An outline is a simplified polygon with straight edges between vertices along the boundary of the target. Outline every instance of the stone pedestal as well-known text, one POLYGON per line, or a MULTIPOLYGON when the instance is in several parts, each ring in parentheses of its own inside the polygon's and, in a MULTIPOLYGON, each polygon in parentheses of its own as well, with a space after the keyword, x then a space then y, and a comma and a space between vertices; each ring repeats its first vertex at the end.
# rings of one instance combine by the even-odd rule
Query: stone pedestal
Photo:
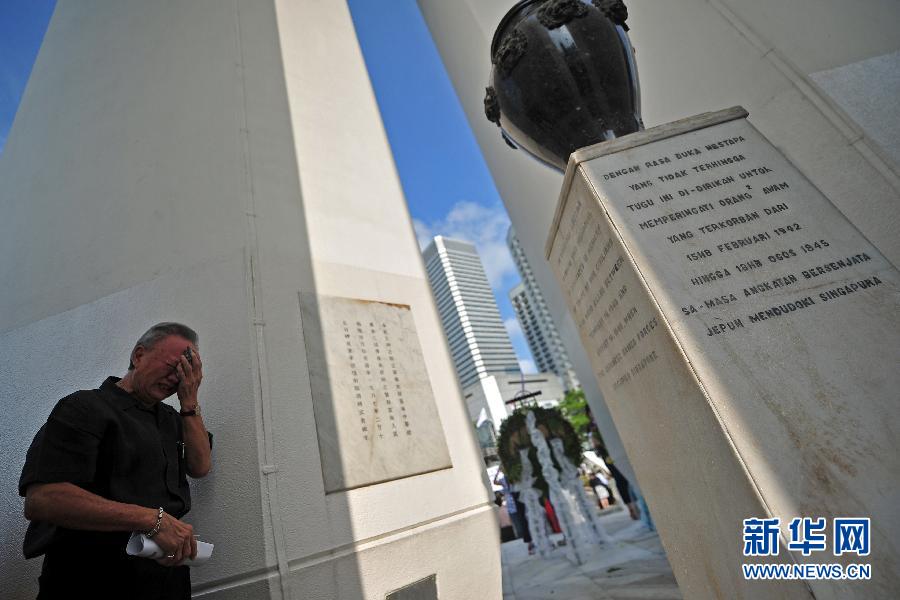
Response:
POLYGON ((698 116, 580 150, 571 156, 546 250, 640 481, 682 591, 689 598, 889 598, 900 586, 896 540, 900 537, 900 457, 896 450, 900 380, 900 274, 789 161, 748 122, 743 108, 698 116), (745 581, 740 564, 758 563, 870 564, 871 581, 745 581), (780 517, 782 547, 777 557, 743 557, 743 519, 780 517), (832 522, 839 517, 871 517, 871 555, 835 555, 832 522), (791 540, 788 525, 794 517, 827 518, 827 550, 804 554, 786 547, 791 540))

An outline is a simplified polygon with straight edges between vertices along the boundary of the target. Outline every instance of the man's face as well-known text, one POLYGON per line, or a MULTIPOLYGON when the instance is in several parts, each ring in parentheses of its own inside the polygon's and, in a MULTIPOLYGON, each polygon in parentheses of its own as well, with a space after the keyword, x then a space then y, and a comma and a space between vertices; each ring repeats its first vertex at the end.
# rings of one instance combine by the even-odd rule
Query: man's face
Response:
POLYGON ((132 358, 134 369, 132 375, 132 382, 133 392, 144 404, 155 404, 167 398, 177 391, 179 380, 176 369, 182 354, 189 346, 195 353, 197 349, 187 340, 175 334, 162 339, 149 349, 139 346, 135 351, 132 358))

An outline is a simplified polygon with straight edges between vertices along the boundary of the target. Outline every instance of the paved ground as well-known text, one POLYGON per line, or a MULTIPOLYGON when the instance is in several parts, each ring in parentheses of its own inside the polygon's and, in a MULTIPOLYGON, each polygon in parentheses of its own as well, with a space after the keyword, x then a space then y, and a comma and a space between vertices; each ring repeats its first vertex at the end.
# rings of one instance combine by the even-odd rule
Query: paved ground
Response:
POLYGON ((554 549, 548 559, 543 559, 537 554, 529 556, 525 545, 520 539, 502 544, 503 600, 632 600, 637 599, 678 600, 682 598, 657 534, 649 532, 643 523, 630 520, 625 510, 609 510, 602 512, 601 521, 614 540, 612 545, 593 547, 583 565, 576 566, 568 560, 562 547, 554 549))

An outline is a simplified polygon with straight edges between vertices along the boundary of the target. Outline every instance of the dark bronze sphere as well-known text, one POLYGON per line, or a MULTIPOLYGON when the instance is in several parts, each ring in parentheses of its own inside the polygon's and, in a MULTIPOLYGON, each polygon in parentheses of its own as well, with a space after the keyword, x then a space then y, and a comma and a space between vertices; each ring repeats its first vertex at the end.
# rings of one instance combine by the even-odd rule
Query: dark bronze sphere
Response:
POLYGON ((485 98, 486 117, 499 126, 504 139, 513 146, 524 149, 538 159, 560 170, 564 170, 569 156, 574 150, 637 131, 642 129, 637 72, 625 22, 627 11, 621 0, 521 0, 507 13, 496 30, 491 47, 492 69, 490 83, 485 98))

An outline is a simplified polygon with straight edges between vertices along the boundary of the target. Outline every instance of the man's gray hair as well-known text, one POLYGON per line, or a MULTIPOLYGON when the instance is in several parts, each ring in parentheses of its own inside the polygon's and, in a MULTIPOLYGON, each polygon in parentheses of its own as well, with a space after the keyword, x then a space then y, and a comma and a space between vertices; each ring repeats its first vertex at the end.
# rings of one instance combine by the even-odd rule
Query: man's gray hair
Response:
MULTIPOLYGON (((190 342, 195 346, 199 347, 199 338, 196 332, 189 327, 180 323, 172 322, 162 322, 152 326, 142 335, 135 344, 131 354, 131 357, 139 346, 149 350, 164 338, 175 335, 184 338, 190 342)), ((134 365, 130 357, 128 370, 134 370, 134 365)))

